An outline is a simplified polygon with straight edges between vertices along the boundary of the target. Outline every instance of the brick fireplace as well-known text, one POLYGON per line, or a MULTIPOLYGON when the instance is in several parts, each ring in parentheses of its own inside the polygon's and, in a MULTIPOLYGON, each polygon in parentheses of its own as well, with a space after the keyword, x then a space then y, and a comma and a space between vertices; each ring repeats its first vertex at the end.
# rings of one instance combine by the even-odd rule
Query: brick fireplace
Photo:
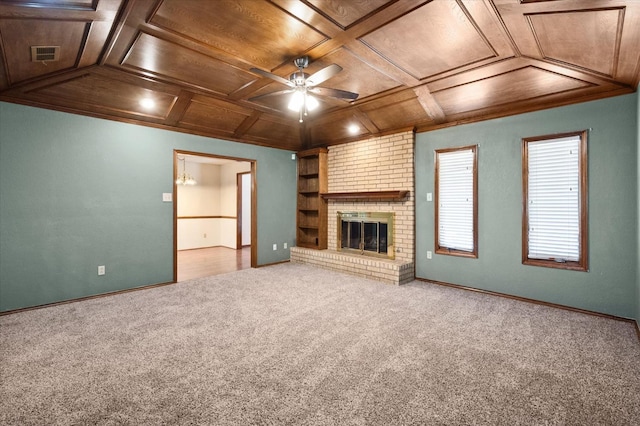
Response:
POLYGON ((328 250, 317 250, 295 247, 291 248, 291 261, 312 264, 326 268, 359 275, 393 284, 400 284, 410 281, 414 278, 415 231, 414 162, 414 135, 413 130, 401 133, 394 134, 351 143, 329 147, 328 160, 328 250), (393 256, 374 256, 354 250, 340 250, 342 241, 338 218, 338 212, 370 214, 385 213, 393 216, 393 256), (358 195, 350 197, 350 193, 358 195))

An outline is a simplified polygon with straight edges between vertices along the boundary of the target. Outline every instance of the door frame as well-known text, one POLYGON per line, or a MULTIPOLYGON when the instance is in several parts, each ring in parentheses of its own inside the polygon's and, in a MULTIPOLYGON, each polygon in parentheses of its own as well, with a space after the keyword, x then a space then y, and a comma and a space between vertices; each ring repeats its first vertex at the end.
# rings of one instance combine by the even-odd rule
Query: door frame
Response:
MULTIPOLYGON (((236 210, 237 233, 236 234, 236 249, 241 249, 244 247, 242 243, 242 236, 243 226, 242 228, 243 216, 242 212, 243 204, 243 184, 242 180, 244 175, 250 175, 252 172, 237 172, 236 182, 237 186, 236 199, 237 203, 236 210)), ((251 205, 251 214, 253 214, 253 205, 251 205)), ((253 241, 250 242, 251 245, 253 241)))
MULTIPOLYGON (((178 233, 177 229, 178 213, 177 205, 178 201, 177 186, 176 182, 179 172, 179 166, 178 155, 185 155, 223 159, 250 163, 251 171, 246 173, 251 173, 251 245, 250 250, 251 264, 251 268, 257 268, 257 182, 256 178, 257 160, 198 152, 174 149, 173 152, 173 283, 178 281, 177 249, 178 245, 178 233)), ((238 215, 236 212, 236 220, 238 220, 238 215)))

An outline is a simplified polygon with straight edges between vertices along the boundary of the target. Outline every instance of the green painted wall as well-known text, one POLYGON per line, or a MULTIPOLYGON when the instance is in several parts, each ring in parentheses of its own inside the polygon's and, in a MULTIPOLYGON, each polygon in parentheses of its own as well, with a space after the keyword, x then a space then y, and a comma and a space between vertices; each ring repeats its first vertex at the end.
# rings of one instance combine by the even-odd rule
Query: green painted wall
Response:
POLYGON ((258 264, 263 265, 289 259, 288 250, 272 251, 272 243, 295 245, 296 162, 291 160, 291 152, 208 138, 0 102, 0 311, 44 304, 152 284, 173 281, 173 204, 162 202, 162 193, 173 191, 173 150, 177 149, 257 160, 258 233, 258 264), (106 276, 97 276, 97 265, 106 265, 106 276))
POLYGON ((637 94, 618 97, 418 134, 416 138, 416 275, 420 277, 540 300, 629 318, 638 317, 638 212, 638 105, 637 94), (521 138, 590 128, 588 144, 589 166, 589 272, 569 271, 521 265, 521 138), (426 252, 434 249, 434 202, 426 202, 426 193, 434 191, 434 149, 478 144, 479 190, 479 259, 471 259, 434 254, 432 260, 427 260, 426 252))
POLYGON ((637 262, 636 260, 638 271, 637 269, 636 294, 636 315, 635 317, 640 329, 640 96, 638 96, 636 91, 636 97, 637 103, 636 110, 637 120, 636 124, 637 132, 637 169, 638 178, 637 182, 638 206, 637 210, 638 220, 637 262))

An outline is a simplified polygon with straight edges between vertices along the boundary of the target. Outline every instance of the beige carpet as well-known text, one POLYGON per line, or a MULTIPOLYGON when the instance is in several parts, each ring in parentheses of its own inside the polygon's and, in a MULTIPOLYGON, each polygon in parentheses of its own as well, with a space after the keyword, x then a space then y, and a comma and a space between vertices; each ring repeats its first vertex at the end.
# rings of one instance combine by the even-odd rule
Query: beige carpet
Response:
POLYGON ((640 425, 640 347, 632 324, 419 282, 398 287, 297 264, 284 264, 263 268, 246 270, 189 282, 0 317, 0 425, 155 425, 164 424, 240 425, 631 425, 640 425))

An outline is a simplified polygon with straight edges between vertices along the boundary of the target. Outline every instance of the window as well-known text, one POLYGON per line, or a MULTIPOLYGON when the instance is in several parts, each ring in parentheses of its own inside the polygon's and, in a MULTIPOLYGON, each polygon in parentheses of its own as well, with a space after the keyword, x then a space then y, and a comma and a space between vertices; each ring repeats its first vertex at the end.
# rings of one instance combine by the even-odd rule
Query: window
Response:
POLYGON ((584 271, 588 270, 587 255, 587 131, 556 135, 522 139, 523 198, 522 258, 524 264, 584 271))
POLYGON ((477 258, 477 146, 436 150, 435 155, 435 225, 436 253, 454 255, 477 258))

